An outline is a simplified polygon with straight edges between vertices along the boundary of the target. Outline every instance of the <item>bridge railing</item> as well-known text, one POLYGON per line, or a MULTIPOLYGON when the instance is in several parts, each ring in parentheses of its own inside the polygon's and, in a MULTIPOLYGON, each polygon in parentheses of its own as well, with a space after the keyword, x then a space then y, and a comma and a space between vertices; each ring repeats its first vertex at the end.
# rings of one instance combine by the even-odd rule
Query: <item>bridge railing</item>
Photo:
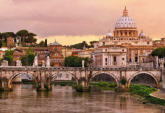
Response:
POLYGON ((125 70, 160 70, 160 68, 146 67, 134 66, 136 67, 131 66, 133 67, 84 67, 86 68, 78 67, 41 67, 25 66, 0 66, 0 69, 11 69, 16 70, 14 69, 21 70, 41 70, 39 69, 46 70, 67 70, 65 71, 69 70, 67 71, 78 70, 92 70, 90 71, 95 70, 99 70, 97 71, 102 70, 106 70, 104 71, 108 70, 106 71, 111 70, 111 71, 115 70, 113 71, 122 70, 120 71, 125 70))

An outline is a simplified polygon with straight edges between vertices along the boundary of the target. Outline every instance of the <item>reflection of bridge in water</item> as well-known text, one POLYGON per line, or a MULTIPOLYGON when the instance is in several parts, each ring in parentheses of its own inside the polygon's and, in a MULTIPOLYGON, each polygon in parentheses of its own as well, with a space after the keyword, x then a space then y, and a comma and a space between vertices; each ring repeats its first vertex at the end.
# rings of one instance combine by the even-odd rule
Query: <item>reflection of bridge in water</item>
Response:
POLYGON ((51 89, 51 84, 53 80, 65 80, 69 79, 74 78, 77 84, 77 85, 81 85, 85 88, 88 88, 89 86, 90 81, 94 79, 97 76, 106 75, 111 76, 117 84, 117 87, 121 87, 122 85, 120 81, 124 79, 125 81, 126 79, 126 84, 124 84, 125 88, 129 88, 131 82, 135 82, 137 81, 136 79, 140 77, 141 78, 146 80, 144 81, 147 81, 151 79, 155 84, 156 87, 161 87, 162 78, 163 79, 164 79, 162 75, 163 75, 162 71, 160 69, 148 68, 83 68, 63 67, 59 68, 49 67, 16 67, 9 66, 5 67, 0 67, 0 85, 1 89, 8 90, 12 89, 12 81, 17 77, 23 75, 21 74, 26 74, 31 75, 33 79, 35 82, 37 88, 41 90, 50 89, 51 89))

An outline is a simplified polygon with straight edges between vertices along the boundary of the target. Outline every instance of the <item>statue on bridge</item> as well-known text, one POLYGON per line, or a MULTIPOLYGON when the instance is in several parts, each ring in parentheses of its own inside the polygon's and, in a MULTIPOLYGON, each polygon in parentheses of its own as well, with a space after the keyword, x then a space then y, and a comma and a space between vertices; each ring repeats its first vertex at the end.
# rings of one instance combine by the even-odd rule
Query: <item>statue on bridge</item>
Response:
POLYGON ((42 60, 42 67, 45 67, 45 62, 46 61, 42 60))
POLYGON ((1 64, 2 67, 8 66, 8 61, 7 60, 3 60, 1 64))
POLYGON ((36 55, 34 59, 33 67, 37 67, 38 65, 38 56, 36 55))
POLYGON ((22 66, 22 64, 20 60, 17 60, 16 62, 16 66, 22 66))
POLYGON ((50 58, 51 57, 47 56, 46 65, 46 67, 50 67, 50 58))
POLYGON ((82 60, 82 68, 86 67, 84 66, 85 62, 86 61, 82 60))

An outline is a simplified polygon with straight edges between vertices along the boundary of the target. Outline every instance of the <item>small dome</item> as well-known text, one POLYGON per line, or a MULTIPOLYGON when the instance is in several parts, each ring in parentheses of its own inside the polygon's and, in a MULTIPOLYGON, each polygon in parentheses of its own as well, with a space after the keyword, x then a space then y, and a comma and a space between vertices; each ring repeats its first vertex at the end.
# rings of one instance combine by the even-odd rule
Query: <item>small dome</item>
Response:
POLYGON ((57 41, 56 43, 56 39, 55 42, 51 43, 50 45, 56 46, 61 45, 61 43, 60 45, 57 41))
POLYGON ((111 33, 107 33, 106 36, 107 37, 113 37, 113 34, 110 32, 111 33))
POLYGON ((145 34, 142 30, 141 33, 138 35, 141 37, 145 37, 145 34))
POLYGON ((132 18, 128 16, 128 10, 126 8, 126 6, 123 12, 123 16, 118 19, 116 23, 115 28, 136 28, 136 25, 133 19, 132 18))

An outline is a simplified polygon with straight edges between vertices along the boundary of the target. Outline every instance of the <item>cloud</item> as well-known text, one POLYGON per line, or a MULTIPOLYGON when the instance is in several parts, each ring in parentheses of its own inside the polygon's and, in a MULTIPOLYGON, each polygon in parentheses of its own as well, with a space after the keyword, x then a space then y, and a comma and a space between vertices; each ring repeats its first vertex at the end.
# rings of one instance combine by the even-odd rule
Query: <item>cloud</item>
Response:
MULTIPOLYGON (((72 36, 87 35, 91 34, 96 35, 104 34, 109 31, 114 29, 114 26, 117 19, 122 15, 122 11, 124 7, 124 0, 0 0, 0 8, 1 6, 0 15, 1 15, 0 20, 1 25, 0 32, 11 31, 15 32, 21 29, 26 29, 39 35, 39 37, 57 36, 62 35, 62 36, 67 35, 72 36)), ((158 1, 153 0, 152 2, 148 0, 127 0, 127 6, 129 11, 129 15, 134 18, 140 32, 142 28, 145 33, 154 38, 159 38, 164 36, 165 28, 165 21, 164 23, 165 18, 164 14, 165 10, 164 6, 165 2, 164 0, 156 0, 158 1)))

